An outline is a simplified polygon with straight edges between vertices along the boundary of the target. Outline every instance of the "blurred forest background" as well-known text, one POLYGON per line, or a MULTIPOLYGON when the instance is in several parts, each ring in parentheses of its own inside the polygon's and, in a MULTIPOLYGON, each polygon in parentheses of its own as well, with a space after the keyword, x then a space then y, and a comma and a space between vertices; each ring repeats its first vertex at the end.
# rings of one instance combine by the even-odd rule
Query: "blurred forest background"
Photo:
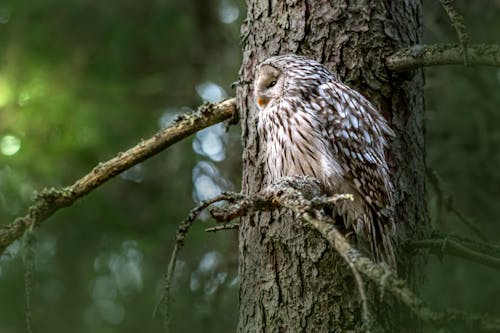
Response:
MULTIPOLYGON (((29 207, 34 190, 69 185, 99 163, 126 149, 165 126, 177 115, 197 106, 204 100, 215 101, 234 95, 230 84, 236 80, 241 58, 238 29, 247 11, 242 0, 175 1, 169 0, 117 1, 75 0, 1 0, 0 5, 0 225, 9 223, 29 207)), ((239 190, 241 145, 237 126, 226 132, 222 125, 216 125, 199 133, 114 179, 71 207, 59 212, 36 231, 36 265, 33 289, 33 326, 40 332, 153 332, 161 329, 161 320, 150 318, 160 296, 162 281, 178 224, 197 201, 213 196, 222 190, 239 190)), ((453 196, 455 205, 464 215, 473 219, 492 242, 500 242, 500 68, 432 67, 426 70, 427 159, 429 167, 437 171, 445 184, 445 193, 453 196)), ((233 230, 209 235, 202 230, 212 223, 207 220, 194 227, 182 252, 174 280, 173 326, 175 332, 231 332, 235 330, 238 315, 237 234, 233 230)), ((495 270, 451 257, 432 257, 427 265, 422 295, 432 306, 439 308, 453 307, 500 315, 500 280, 495 270)), ((23 332, 25 328, 22 244, 16 241, 0 259, 0 333, 23 332)), ((464 17, 473 43, 500 43, 500 0, 458 0, 455 4, 464 17)), ((456 42, 456 37, 438 1, 425 0, 424 42, 456 42)), ((440 209, 436 193, 429 184, 430 211, 435 227, 444 232, 473 236, 455 214, 440 209)))

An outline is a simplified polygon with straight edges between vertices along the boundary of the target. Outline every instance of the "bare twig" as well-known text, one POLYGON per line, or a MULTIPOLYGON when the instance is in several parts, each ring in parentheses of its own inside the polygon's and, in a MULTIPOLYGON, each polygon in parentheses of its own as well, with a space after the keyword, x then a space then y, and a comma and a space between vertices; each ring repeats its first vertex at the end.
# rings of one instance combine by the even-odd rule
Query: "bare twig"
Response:
POLYGON ((33 333, 32 324, 32 306, 31 306, 33 287, 33 276, 35 264, 35 236, 31 227, 24 235, 23 240, 23 255, 24 273, 25 295, 25 308, 26 330, 29 333, 33 333))
POLYGON ((473 250, 477 252, 483 253, 488 255, 500 258, 500 246, 486 242, 483 242, 468 238, 458 235, 454 234, 452 235, 435 233, 434 237, 440 239, 446 238, 455 240, 464 246, 473 250))
MULTIPOLYGON (((392 55, 386 58, 385 62, 388 69, 395 72, 401 72, 413 70, 428 66, 463 64, 464 61, 462 51, 462 46, 455 44, 434 44, 430 45, 415 45, 398 51, 392 55)), ((474 44, 468 46, 467 50, 468 58, 468 65, 472 65, 493 66, 500 67, 500 45, 474 44)))
POLYGON ((239 229, 240 225, 237 223, 234 223, 230 224, 226 224, 218 226, 207 228, 204 230, 207 232, 216 232, 224 230, 235 230, 239 229))
POLYGON ((72 185, 59 190, 53 189, 45 189, 38 193, 34 203, 28 210, 26 215, 18 218, 10 224, 0 228, 0 256, 14 240, 19 239, 28 226, 37 226, 61 208, 67 207, 105 182, 131 167, 160 152, 177 142, 202 129, 230 118, 236 111, 236 100, 232 98, 216 104, 206 103, 199 107, 197 111, 179 116, 170 126, 160 131, 150 138, 141 142, 123 153, 119 153, 113 158, 97 166, 89 173, 78 180, 72 185))
POLYGON ((463 60, 463 64, 467 67, 469 63, 468 58, 468 44, 470 39, 466 31, 466 26, 465 26, 463 17, 455 8, 452 4, 453 0, 440 0, 441 4, 448 16, 451 22, 452 27, 454 28, 457 34, 458 39, 462 49, 463 60))
POLYGON ((432 186, 436 192, 438 199, 438 205, 439 203, 437 221, 442 223, 443 217, 443 209, 453 213, 458 217, 460 221, 482 240, 486 242, 487 238, 486 236, 482 231, 478 224, 473 221, 465 216, 456 206, 454 202, 453 196, 445 191, 445 187, 441 178, 438 173, 434 170, 427 168, 426 170, 426 174, 432 186))
POLYGON ((428 249, 432 252, 440 256, 446 254, 462 258, 494 268, 500 269, 500 258, 481 252, 475 250, 460 242, 459 240, 451 238, 436 238, 432 239, 428 239, 410 242, 408 245, 411 249, 428 249))
POLYGON ((476 222, 469 218, 464 215, 456 206, 456 205, 453 200, 453 197, 449 197, 449 199, 446 203, 446 208, 457 216, 460 221, 474 232, 478 237, 484 241, 488 241, 486 236, 481 230, 479 226, 476 222))
POLYGON ((162 310, 164 317, 164 327, 168 332, 170 328, 169 305, 170 287, 173 274, 174 273, 177 260, 178 253, 183 246, 186 237, 190 227, 201 212, 209 206, 216 202, 226 200, 227 196, 227 193, 223 193, 212 199, 200 202, 195 208, 191 210, 186 219, 182 221, 178 228, 176 236, 176 242, 173 249, 167 271, 164 277, 164 285, 163 294, 159 302, 152 313, 155 318, 157 311, 162 310))
POLYGON ((443 231, 446 230, 446 226, 444 217, 445 209, 445 203, 448 199, 448 197, 445 193, 444 189, 444 185, 441 179, 436 171, 430 168, 426 168, 426 175, 428 180, 432 187, 435 191, 437 199, 437 211, 436 215, 433 219, 439 226, 443 231))

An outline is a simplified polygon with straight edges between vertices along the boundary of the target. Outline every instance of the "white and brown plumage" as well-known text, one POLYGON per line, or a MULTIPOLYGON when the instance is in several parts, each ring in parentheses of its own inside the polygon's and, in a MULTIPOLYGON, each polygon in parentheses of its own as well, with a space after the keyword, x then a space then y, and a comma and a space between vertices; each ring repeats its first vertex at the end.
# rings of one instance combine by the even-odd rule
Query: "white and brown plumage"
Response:
POLYGON ((315 60, 293 55, 270 57, 257 67, 254 83, 254 93, 258 110, 258 131, 261 142, 264 146, 265 182, 269 184, 284 176, 312 176, 318 179, 329 194, 350 193, 355 197, 352 202, 344 202, 335 208, 335 214, 343 219, 347 227, 352 226, 358 235, 369 241, 372 253, 377 260, 384 259, 395 266, 392 239, 394 233, 393 210, 393 188, 385 155, 388 138, 394 134, 383 117, 368 100, 359 93, 340 82, 332 72, 315 60))

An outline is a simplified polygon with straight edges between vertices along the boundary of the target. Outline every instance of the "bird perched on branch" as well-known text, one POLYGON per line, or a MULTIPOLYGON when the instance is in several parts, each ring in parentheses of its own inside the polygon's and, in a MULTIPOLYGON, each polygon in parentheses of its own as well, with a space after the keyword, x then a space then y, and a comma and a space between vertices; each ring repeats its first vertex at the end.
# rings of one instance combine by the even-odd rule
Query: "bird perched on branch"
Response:
POLYGON ((352 193, 354 201, 344 201, 334 207, 334 218, 343 220, 346 227, 354 230, 358 237, 369 242, 372 255, 378 261, 384 260, 395 268, 393 241, 395 229, 393 217, 393 187, 385 155, 388 139, 394 135, 387 122, 374 106, 358 92, 339 81, 333 73, 317 61, 296 55, 285 55, 268 58, 257 66, 254 82, 254 95, 258 110, 257 114, 259 139, 264 148, 265 184, 271 184, 278 179, 287 176, 311 176, 317 178, 329 194, 352 193))

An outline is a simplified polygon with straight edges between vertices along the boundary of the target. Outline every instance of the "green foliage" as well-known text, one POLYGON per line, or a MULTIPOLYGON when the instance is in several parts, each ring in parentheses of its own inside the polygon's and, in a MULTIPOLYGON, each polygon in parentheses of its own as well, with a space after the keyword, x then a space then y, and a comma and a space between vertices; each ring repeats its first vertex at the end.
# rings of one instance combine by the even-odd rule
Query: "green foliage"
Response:
MULTIPOLYGON (((188 1, 158 0, 112 2, 43 0, 28 1, 9 0, 0 2, 0 172, 0 222, 7 224, 29 207, 34 190, 68 185, 92 169, 95 165, 156 132, 167 118, 186 107, 195 107, 203 101, 195 88, 206 81, 218 84, 230 94, 230 83, 236 80, 240 57, 238 33, 243 13, 242 3, 234 1, 188 1), (222 11, 239 9, 239 19, 228 24, 221 21, 222 11)), ((116 178, 67 210, 59 212, 36 231, 38 240, 34 248, 36 267, 26 271, 32 281, 27 290, 31 305, 33 331, 70 332, 114 332, 157 331, 161 329, 161 319, 151 320, 152 312, 160 296, 162 279, 174 241, 177 225, 193 205, 193 168, 203 159, 222 176, 236 183, 233 170, 237 168, 210 161, 210 156, 194 153, 190 139, 116 178)), ((188 238, 175 279, 174 331, 232 331, 236 323, 237 285, 229 286, 236 275, 236 241, 230 234, 216 235, 195 232, 188 238), (217 257, 208 270, 199 271, 199 264, 208 253, 215 253, 217 257), (190 286, 195 274, 198 287, 190 286)), ((22 332, 25 327, 22 251, 16 242, 0 260, 0 332, 22 332)), ((226 163, 238 165, 240 151, 225 149, 226 163)))

